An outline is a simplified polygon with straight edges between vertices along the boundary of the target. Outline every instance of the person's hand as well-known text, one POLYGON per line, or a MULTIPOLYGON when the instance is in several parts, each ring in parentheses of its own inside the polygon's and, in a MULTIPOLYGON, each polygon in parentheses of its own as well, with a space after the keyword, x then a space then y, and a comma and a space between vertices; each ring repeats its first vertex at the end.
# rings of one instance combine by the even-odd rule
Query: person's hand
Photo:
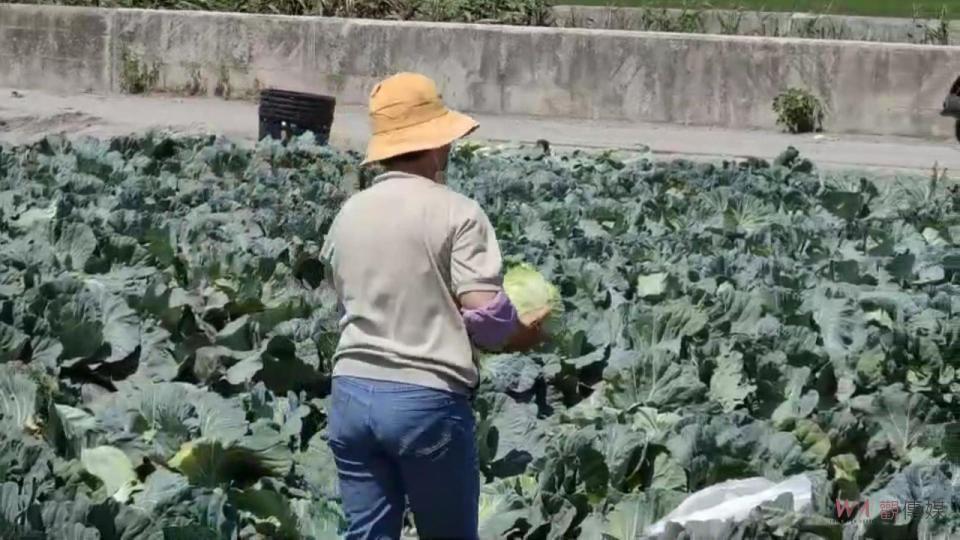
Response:
POLYGON ((543 341, 544 337, 542 330, 542 325, 550 315, 550 307, 543 308, 519 315, 520 324, 520 328, 507 345, 505 349, 508 352, 522 352, 533 348, 538 345, 543 341))
POLYGON ((540 326, 549 316, 551 311, 550 307, 543 307, 543 308, 525 313, 518 316, 522 325, 526 327, 531 327, 540 326))

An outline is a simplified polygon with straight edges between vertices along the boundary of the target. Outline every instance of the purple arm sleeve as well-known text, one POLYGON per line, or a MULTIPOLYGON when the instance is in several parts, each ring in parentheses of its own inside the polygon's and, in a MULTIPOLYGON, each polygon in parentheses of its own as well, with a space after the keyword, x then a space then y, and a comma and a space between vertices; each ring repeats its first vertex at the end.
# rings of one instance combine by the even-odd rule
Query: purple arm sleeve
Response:
POLYGON ((516 309, 504 293, 500 292, 491 302, 484 306, 476 309, 462 310, 462 316, 469 335, 474 344, 484 349, 495 350, 503 346, 512 336, 520 324, 518 314, 516 309))

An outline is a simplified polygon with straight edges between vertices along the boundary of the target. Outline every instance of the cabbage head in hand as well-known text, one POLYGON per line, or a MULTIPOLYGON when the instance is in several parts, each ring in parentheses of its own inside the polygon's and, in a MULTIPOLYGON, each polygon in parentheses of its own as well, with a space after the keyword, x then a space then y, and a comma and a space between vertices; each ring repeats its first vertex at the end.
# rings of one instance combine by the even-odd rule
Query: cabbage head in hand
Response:
POLYGON ((541 320, 546 320, 548 324, 543 327, 548 334, 553 334, 557 329, 554 324, 558 319, 563 307, 558 289, 541 275, 533 266, 526 263, 522 263, 509 269, 504 276, 504 291, 517 310, 520 319, 525 322, 530 316, 535 315, 541 320))

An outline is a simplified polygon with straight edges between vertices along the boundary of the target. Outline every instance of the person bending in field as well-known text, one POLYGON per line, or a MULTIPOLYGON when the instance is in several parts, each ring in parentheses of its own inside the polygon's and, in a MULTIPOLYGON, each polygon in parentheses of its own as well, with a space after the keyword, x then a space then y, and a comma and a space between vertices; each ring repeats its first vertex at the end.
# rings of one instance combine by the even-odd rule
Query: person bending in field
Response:
POLYGON ((409 501, 420 539, 477 539, 480 482, 471 397, 479 381, 471 344, 486 350, 523 350, 541 341, 539 326, 547 310, 522 320, 502 289, 501 253, 490 221, 477 203, 445 186, 444 172, 452 143, 474 131, 479 124, 469 117, 447 109, 430 78, 405 72, 382 81, 372 92, 369 105, 373 133, 364 163, 380 163, 386 170, 371 187, 347 199, 334 221, 323 246, 323 255, 342 309, 341 333, 335 357, 327 439, 336 461, 343 508, 348 521, 347 539, 399 539, 405 505, 409 501))

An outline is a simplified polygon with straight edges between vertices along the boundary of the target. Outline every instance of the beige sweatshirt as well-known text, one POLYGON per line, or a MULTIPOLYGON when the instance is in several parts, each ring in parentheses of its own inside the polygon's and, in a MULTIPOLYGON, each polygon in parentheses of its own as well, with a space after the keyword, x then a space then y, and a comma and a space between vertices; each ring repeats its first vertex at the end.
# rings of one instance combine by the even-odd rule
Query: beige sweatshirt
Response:
POLYGON ((470 291, 500 291, 502 260, 492 224, 476 202, 426 178, 394 172, 381 176, 375 185, 351 197, 340 210, 324 242, 323 253, 344 312, 340 322, 341 334, 335 358, 334 376, 352 376, 407 383, 468 394, 479 380, 471 345, 455 297, 470 291))

